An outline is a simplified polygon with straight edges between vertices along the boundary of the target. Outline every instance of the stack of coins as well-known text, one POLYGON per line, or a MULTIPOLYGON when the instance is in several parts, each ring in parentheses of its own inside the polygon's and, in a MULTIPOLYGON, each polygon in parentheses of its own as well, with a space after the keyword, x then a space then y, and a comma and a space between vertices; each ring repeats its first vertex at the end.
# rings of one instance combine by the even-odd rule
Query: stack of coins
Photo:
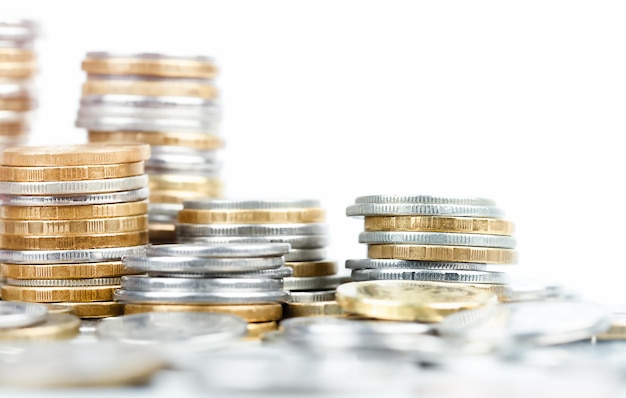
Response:
POLYGON ((511 294, 506 273, 488 270, 488 264, 515 264, 517 257, 512 223, 503 219, 503 213, 491 199, 466 197, 444 197, 421 195, 374 195, 359 197, 346 210, 347 216, 364 217, 365 229, 359 236, 359 242, 368 245, 368 259, 354 259, 346 261, 346 269, 352 269, 352 281, 383 280, 398 280, 431 281, 461 284, 494 291, 502 301, 508 299, 511 294))
POLYGON ((220 166, 217 157, 217 149, 222 148, 222 140, 217 136, 220 114, 217 102, 217 91, 212 80, 217 73, 213 59, 203 56, 177 56, 149 53, 127 54, 115 54, 100 52, 88 53, 81 67, 88 75, 85 81, 76 126, 88 129, 89 142, 140 142, 152 145, 152 156, 146 163, 146 171, 150 177, 150 243, 175 243, 174 227, 177 212, 182 209, 182 200, 203 197, 221 197, 222 184, 218 176, 220 166))
POLYGON ((36 55, 33 48, 35 38, 38 34, 38 27, 35 22, 27 20, 0 20, 0 147, 6 147, 22 143, 27 140, 30 126, 31 114, 36 107, 36 103, 32 79, 36 72, 36 55))
POLYGON ((0 162, 0 193, 2 201, 0 208, 0 273, 8 279, 2 289, 3 300, 49 303, 60 303, 71 308, 73 313, 82 318, 97 318, 122 314, 123 308, 113 301, 113 291, 120 285, 120 277, 129 272, 120 260, 125 255, 143 253, 148 240, 147 217, 148 178, 144 171, 144 160, 150 156, 150 146, 143 144, 103 144, 69 146, 33 147, 14 147, 3 150, 0 162))
POLYGON ((326 247, 329 241, 325 219, 325 211, 318 200, 310 199, 246 200, 204 200, 185 200, 183 209, 179 214, 176 230, 178 242, 185 243, 235 242, 244 239, 265 239, 271 242, 287 243, 292 247, 285 257, 285 265, 292 269, 292 275, 284 278, 285 290, 290 292, 291 302, 285 305, 284 317, 311 315, 335 314, 341 311, 334 300, 335 288, 346 279, 339 275, 336 262, 326 260, 326 247))
POLYGON ((122 277, 122 288, 115 293, 116 300, 125 304, 125 314, 163 311, 192 311, 225 313, 240 316, 248 321, 248 329, 250 337, 257 337, 264 332, 275 330, 282 315, 281 303, 288 299, 288 294, 283 289, 283 278, 285 274, 284 256, 289 250, 289 245, 282 243, 225 243, 197 244, 162 244, 149 246, 145 256, 130 256, 123 259, 128 268, 147 274, 122 277))
POLYGON ((30 341, 53 340, 69 339, 74 337, 79 334, 80 319, 73 315, 67 314, 58 314, 50 313, 45 305, 34 303, 6 302, 0 302, 0 341, 4 342, 9 341, 30 341))

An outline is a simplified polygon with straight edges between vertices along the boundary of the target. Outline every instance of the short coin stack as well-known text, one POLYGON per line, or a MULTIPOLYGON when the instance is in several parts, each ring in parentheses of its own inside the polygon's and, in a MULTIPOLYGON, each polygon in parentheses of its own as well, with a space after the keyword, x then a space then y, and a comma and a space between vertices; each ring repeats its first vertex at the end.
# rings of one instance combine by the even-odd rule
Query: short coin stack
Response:
POLYGON ((494 291, 502 301, 510 296, 507 274, 487 270, 488 264, 512 264, 516 262, 515 242, 512 223, 503 219, 503 213, 490 199, 465 197, 444 197, 421 195, 373 195, 356 198, 356 203, 346 209, 347 216, 364 217, 365 229, 359 236, 359 242, 368 245, 368 259, 354 259, 346 261, 346 268, 352 269, 352 281, 385 280, 401 280, 428 281, 461 284, 494 291))
POLYGON ((120 260, 125 255, 143 253, 148 240, 147 217, 148 178, 144 171, 144 160, 150 156, 150 146, 143 144, 86 144, 70 146, 28 147, 13 147, 3 150, 0 162, 0 274, 7 278, 7 284, 1 288, 3 300, 48 303, 60 303, 71 308, 73 313, 82 318, 97 318, 122 314, 122 307, 113 301, 113 292, 119 285, 121 276, 130 273, 120 260))
POLYGON ((217 91, 212 80, 217 73, 213 59, 203 56, 178 56, 148 53, 126 54, 114 54, 103 52, 88 53, 81 67, 89 75, 85 83, 76 125, 88 129, 90 142, 140 142, 152 145, 152 156, 146 163, 146 171, 150 177, 150 242, 155 243, 175 243, 174 226, 177 212, 181 209, 183 200, 191 198, 221 196, 222 184, 218 177, 219 165, 216 150, 222 147, 222 140, 217 136, 220 117, 219 107, 216 101, 217 91))
POLYGON ((0 20, 0 147, 6 147, 22 143, 27 140, 30 126, 31 112, 36 108, 36 103, 32 81, 37 69, 36 56, 33 47, 34 41, 38 33, 38 27, 35 22, 27 20, 0 20))
POLYGON ((184 243, 234 242, 244 239, 265 239, 271 242, 288 243, 292 248, 285 256, 285 265, 292 269, 292 275, 284 278, 285 289, 291 293, 291 302, 285 305, 284 315, 288 317, 310 315, 337 314, 340 310, 334 300, 334 289, 345 279, 337 271, 337 262, 325 260, 328 241, 327 227, 325 223, 325 212, 318 200, 308 199, 240 200, 205 200, 185 200, 183 209, 179 214, 179 222, 176 227, 178 241, 184 243))
POLYGON ((285 271, 283 255, 288 253, 289 245, 282 243, 214 243, 210 244, 162 244, 149 246, 145 256, 129 256, 123 260, 130 269, 148 274, 122 277, 122 288, 116 292, 116 300, 125 303, 125 314, 130 314, 146 312, 184 311, 225 313, 240 316, 248 321, 249 335, 255 337, 264 332, 276 329, 282 314, 281 302, 287 300, 288 294, 282 290, 285 271))

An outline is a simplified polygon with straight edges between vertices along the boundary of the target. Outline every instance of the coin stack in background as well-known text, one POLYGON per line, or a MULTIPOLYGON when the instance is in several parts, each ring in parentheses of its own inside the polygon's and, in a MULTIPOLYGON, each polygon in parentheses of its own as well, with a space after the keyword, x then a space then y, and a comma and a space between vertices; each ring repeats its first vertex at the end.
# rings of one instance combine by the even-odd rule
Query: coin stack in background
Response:
POLYGON ((27 141, 32 117, 32 111, 37 107, 33 84, 33 78, 37 69, 36 54, 34 50, 34 42, 38 34, 38 26, 34 21, 24 20, 0 20, 0 149, 6 147, 23 143, 27 141))
POLYGON ((482 198, 460 197, 442 197, 422 195, 374 195, 360 197, 346 209, 347 216, 364 218, 365 231, 359 235, 359 242, 368 245, 368 258, 346 260, 346 269, 352 269, 352 281, 396 280, 431 281, 460 284, 490 290, 497 294, 500 300, 506 300, 511 296, 506 273, 489 270, 489 264, 515 264, 517 257, 513 232, 514 225, 503 218, 503 211, 496 206, 494 201, 482 198))
POLYGON ((148 240, 147 217, 148 178, 144 171, 144 161, 150 156, 150 146, 143 144, 108 144, 103 143, 70 146, 30 147, 14 147, 3 150, 0 161, 0 274, 7 278, 2 290, 3 300, 48 303, 62 303, 80 318, 97 318, 122 314, 123 308, 113 301, 113 292, 120 284, 120 276, 130 273, 120 259, 126 255, 143 253, 148 240))
POLYGON ((224 145, 218 134, 220 112, 217 100, 217 90, 212 79, 217 75, 214 59, 203 56, 178 56, 148 53, 126 54, 114 54, 102 52, 91 52, 86 55, 81 67, 87 74, 76 125, 88 130, 89 142, 140 142, 152 145, 152 156, 146 163, 146 171, 150 177, 150 201, 149 210, 151 243, 175 243, 174 227, 177 212, 182 209, 182 200, 203 197, 220 197, 222 193, 222 183, 218 176, 220 166, 216 151, 224 145))
POLYGON ((288 299, 288 294, 283 290, 284 256, 290 250, 287 243, 260 243, 162 244, 149 246, 145 256, 129 256, 124 259, 126 266, 145 275, 122 276, 122 288, 116 292, 116 300, 125 304, 125 314, 148 312, 159 312, 182 311, 226 313, 239 316, 248 320, 249 337, 259 337, 262 333, 276 329, 282 314, 281 303, 288 299))
POLYGON ((179 214, 176 229, 178 241, 184 243, 206 243, 236 241, 259 238, 272 242, 288 243, 292 249, 285 256, 285 265, 292 269, 292 275, 284 278, 285 290, 290 292, 291 301, 285 305, 284 317, 337 314, 340 310, 335 301, 334 292, 336 287, 346 279, 339 275, 336 262, 325 260, 328 241, 328 231, 325 221, 325 211, 318 200, 306 199, 258 200, 221 200, 201 199, 185 201, 183 209, 179 214))

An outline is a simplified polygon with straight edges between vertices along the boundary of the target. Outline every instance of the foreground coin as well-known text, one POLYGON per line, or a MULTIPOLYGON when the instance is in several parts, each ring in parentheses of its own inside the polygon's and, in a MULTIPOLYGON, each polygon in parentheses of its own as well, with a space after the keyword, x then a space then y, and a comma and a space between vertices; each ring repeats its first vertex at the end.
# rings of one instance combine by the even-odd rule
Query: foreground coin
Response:
POLYGON ((589 338, 610 328, 610 312, 607 307, 596 304, 581 302, 527 302, 523 303, 500 304, 496 306, 476 309, 451 315, 445 319, 437 328, 438 333, 443 336, 462 340, 467 342, 488 344, 496 348, 525 344, 549 345, 567 343, 589 338))
POLYGON ((447 316, 455 312, 475 308, 497 302, 496 295, 490 292, 463 286, 436 282, 394 281, 366 281, 348 283, 338 286, 336 293, 336 300, 345 312, 378 319, 426 322, 439 322, 447 316))
POLYGON ((351 276, 353 281, 382 280, 404 280, 427 281, 435 281, 455 283, 469 283, 478 284, 482 283, 495 284, 504 284, 508 283, 509 279, 506 273, 489 271, 473 271, 451 270, 434 270, 424 269, 420 270, 398 269, 388 268, 390 269, 373 269, 353 270, 351 276))
POLYGON ((189 305, 179 304, 141 304, 129 303, 124 305, 124 312, 126 315, 149 312, 208 312, 228 314, 239 316, 250 322, 260 322, 277 321, 282 318, 282 307, 279 303, 259 304, 218 305, 206 304, 189 305))
POLYGON ((43 304, 12 302, 0 301, 0 329, 16 328, 34 325, 45 321, 48 311, 47 307, 43 304))
POLYGON ((185 208, 178 213, 178 219, 180 223, 205 224, 217 223, 238 224, 295 223, 319 223, 325 221, 325 210, 321 208, 283 209, 238 210, 207 210, 187 209, 185 208))
POLYGON ((146 291, 135 291, 120 289, 115 291, 115 300, 120 302, 131 303, 148 303, 171 304, 256 304, 280 302, 285 302, 289 300, 289 296, 288 292, 282 291, 239 291, 201 292, 169 291, 148 292, 146 291))
POLYGON ((72 315, 66 314, 48 314, 43 322, 34 325, 18 328, 0 329, 0 341, 23 341, 46 340, 54 340, 69 339, 76 336, 79 332, 80 323, 80 319, 72 315))
POLYGON ((274 321, 270 321, 268 322, 264 322, 248 323, 247 328, 248 332, 245 339, 258 339, 262 338, 264 334, 278 329, 278 324, 274 321))
POLYGON ((144 272, 163 272, 207 274, 245 272, 251 272, 263 270, 275 269, 281 267, 284 263, 284 258, 281 256, 268 257, 232 258, 220 258, 184 257, 154 256, 150 257, 136 256, 128 256, 124 258, 125 265, 131 269, 144 272))
POLYGON ((390 268, 409 269, 425 269, 448 270, 484 271, 487 267, 486 264, 476 263, 448 262, 418 261, 405 260, 387 259, 350 259, 345 261, 345 267, 348 269, 386 269, 390 268))
POLYGON ((0 193, 8 195, 68 195, 91 194, 99 194, 103 193, 127 191, 140 189, 148 185, 148 175, 145 174, 128 177, 92 180, 65 181, 61 183, 57 181, 29 182, 0 182, 0 193))
POLYGON ((225 258, 256 257, 281 256, 289 252, 290 247, 289 244, 279 243, 228 243, 226 244, 184 244, 152 245, 148 246, 146 252, 148 256, 189 256, 209 258, 225 258))

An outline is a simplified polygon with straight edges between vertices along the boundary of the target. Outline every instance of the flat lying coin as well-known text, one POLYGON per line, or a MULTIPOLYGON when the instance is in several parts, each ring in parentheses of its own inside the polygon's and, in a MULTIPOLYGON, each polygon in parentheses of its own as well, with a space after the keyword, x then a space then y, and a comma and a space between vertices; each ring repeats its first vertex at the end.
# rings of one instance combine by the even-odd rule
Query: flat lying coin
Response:
POLYGON ((364 203, 362 204, 355 204, 347 207, 346 212, 346 216, 382 216, 387 215, 391 216, 398 215, 415 215, 438 216, 454 216, 475 217, 502 218, 504 214, 501 209, 491 206, 479 206, 459 205, 437 204, 382 204, 364 203))
POLYGON ((513 237, 507 236, 476 234, 447 233, 433 232, 405 232, 383 231, 375 232, 363 232, 359 234, 359 243, 372 244, 402 244, 435 245, 468 246, 515 249, 516 242, 513 237))
MULTIPOLYGON (((147 273, 148 276, 161 277, 174 277, 197 278, 263 278, 282 279, 293 275, 292 269, 281 265, 280 267, 271 269, 265 269, 256 271, 236 272, 221 272, 199 273, 163 272, 149 271, 147 273)), ((231 260, 229 259, 217 259, 220 260, 231 260)))
POLYGON ((148 243, 148 232, 144 230, 140 231, 112 234, 104 234, 73 236, 34 236, 14 235, 0 234, 0 248, 11 250, 32 250, 36 251, 45 250, 77 250, 99 248, 112 248, 128 246, 144 245, 148 243))
POLYGON ((64 166, 130 163, 147 160, 150 155, 150 146, 145 144, 98 143, 94 144, 68 145, 62 146, 18 146, 5 149, 0 156, 0 164, 10 166, 64 166))
POLYGON ((292 249, 284 255, 285 261, 290 262, 299 262, 308 261, 306 262, 315 261, 320 261, 326 257, 326 248, 321 248, 319 249, 292 249))
POLYGON ((89 74, 120 75, 141 75, 165 77, 198 78, 212 78, 216 75, 217 70, 213 59, 202 56, 193 56, 185 58, 179 57, 173 57, 162 54, 115 54, 99 52, 87 53, 87 57, 82 63, 82 69, 89 74))
POLYGON ((284 209, 235 210, 201 210, 185 208, 179 212, 178 221, 184 223, 208 224, 213 223, 242 224, 291 223, 319 223, 325 221, 325 209, 318 208, 284 209))
POLYGON ((221 210, 229 209, 234 210, 288 209, 307 208, 319 208, 321 205, 319 200, 311 199, 286 199, 264 200, 235 200, 213 199, 205 199, 201 200, 191 200, 184 203, 186 209, 221 210))
POLYGON ((271 322, 266 322, 248 323, 247 328, 248 332, 246 336, 247 339, 260 339, 265 333, 277 330, 278 326, 277 322, 273 321, 269 321, 271 322))
POLYGON ((120 316, 124 314, 124 306, 123 304, 110 301, 102 301, 100 302, 73 302, 57 303, 57 306, 66 307, 70 312, 72 314, 82 319, 96 319, 115 316, 120 316))
POLYGON ((331 301, 335 300, 335 291, 333 288, 332 290, 312 291, 296 291, 290 292, 290 301, 293 303, 301 303, 322 302, 331 301))
MULTIPOLYGON (((128 202, 138 203, 149 197, 149 189, 145 188, 126 190, 118 192, 85 194, 47 195, 43 194, 39 195, 1 195, 3 207, 8 206, 33 206, 37 207, 41 206, 74 207, 83 207, 87 208, 87 205, 101 205, 111 207, 128 202)), ((56 212, 69 212, 74 210, 60 208, 56 212)), ((28 218, 28 216, 9 216, 8 218, 28 218)), ((16 211, 25 211, 34 212, 31 209, 17 209, 16 211)), ((41 209, 40 212, 51 211, 55 209, 41 209)), ((66 218, 61 215, 56 218, 66 218)), ((97 217, 95 216, 87 216, 86 218, 97 217)), ((121 216, 125 214, 115 214, 121 216)))
POLYGON ((120 285, 95 286, 85 287, 26 287, 5 285, 0 288, 4 300, 44 303, 63 302, 79 302, 102 301, 111 301, 113 298, 113 293, 120 285))
POLYGON ((119 285, 121 282, 121 278, 98 278, 76 279, 17 279, 7 278, 7 284, 12 286, 33 287, 81 287, 98 286, 119 285))
POLYGON ((118 277, 123 275, 132 274, 134 271, 129 270, 121 261, 110 261, 112 262, 61 264, 12 264, 4 263, 0 264, 0 274, 8 278, 29 280, 36 279, 78 279, 118 277))
POLYGON ((332 300, 332 301, 301 303, 288 303, 284 305, 283 312, 283 318, 304 317, 327 316, 334 316, 343 314, 343 311, 336 301, 332 300))
POLYGON ((14 302, 0 301, 0 329, 16 328, 34 325, 45 321, 48 313, 48 310, 46 306, 42 304, 28 303, 14 302))
POLYGON ((120 302, 129 303, 149 303, 172 304, 255 304, 279 302, 285 302, 289 300, 289 296, 288 292, 282 291, 234 291, 208 292, 185 292, 163 291, 153 292, 135 291, 120 289, 115 292, 115 300, 120 302))
POLYGON ((0 341, 23 341, 46 340, 52 340, 69 339, 74 337, 79 333, 80 319, 72 315, 66 314, 48 314, 43 322, 29 326, 17 328, 0 329, 0 341))
POLYGON ((385 269, 389 268, 408 269, 424 269, 457 270, 480 271, 486 270, 487 265, 483 263, 442 262, 424 261, 398 260, 394 259, 350 259, 345 261, 345 267, 348 269, 385 269))
POLYGON ((54 181, 32 182, 0 182, 0 193, 8 195, 71 195, 116 192, 140 189, 148 185, 148 175, 142 174, 130 177, 93 180, 66 181, 62 182, 54 181))
POLYGON ((416 195, 414 195, 382 194, 384 195, 376 195, 360 196, 355 199, 355 203, 370 203, 381 204, 398 203, 402 204, 406 203, 417 204, 446 204, 461 205, 484 206, 494 206, 496 205, 495 201, 486 198, 474 197, 448 196, 416 195))
POLYGON ((207 274, 241 272, 251 272, 281 267, 284 263, 283 257, 279 256, 272 257, 228 258, 175 257, 159 256, 145 257, 141 256, 128 256, 124 258, 126 266, 136 271, 151 272, 166 272, 207 274))
POLYGON ((256 237, 234 236, 184 236, 177 228, 178 243, 218 243, 239 242, 243 239, 262 239, 266 242, 279 243, 286 243, 290 245, 292 249, 297 250, 301 249, 304 250, 323 248, 327 246, 329 240, 327 235, 322 235, 278 236, 256 237))
POLYGON ((124 312, 126 315, 149 312, 208 312, 230 314, 242 317, 249 322, 260 322, 277 321, 282 318, 282 305, 277 303, 259 304, 218 305, 210 304, 198 304, 194 305, 176 304, 139 304, 129 303, 124 305, 124 312))
POLYGON ((351 277, 344 275, 337 274, 335 275, 312 277, 284 277, 284 290, 318 290, 331 289, 335 288, 341 284, 349 281, 351 277))
POLYGON ((145 214, 133 216, 102 218, 75 220, 0 220, 0 233, 12 235, 36 235, 40 236, 65 235, 89 235, 111 233, 120 233, 138 231, 147 229, 148 225, 148 216, 145 214))
POLYGON ((366 216, 364 220, 365 231, 378 231, 433 232, 468 233, 499 235, 512 235, 514 230, 514 224, 508 221, 502 219, 467 217, 418 216, 366 216))
POLYGON ((373 269, 353 270, 351 276, 353 281, 382 280, 404 280, 427 281, 435 281, 457 283, 469 283, 478 284, 482 283, 495 284, 504 284, 508 283, 509 279, 506 273, 501 272, 483 271, 442 270, 435 270, 423 269, 419 270, 399 269, 388 268, 390 269, 373 269))
POLYGON ((430 245, 397 244, 388 244, 384 245, 368 245, 368 254, 369 258, 388 259, 415 260, 423 261, 468 262, 499 264, 514 264, 517 260, 517 253, 513 250, 507 249, 452 246, 430 245))
POLYGON ((207 99, 215 99, 218 93, 211 80, 192 80, 174 79, 152 80, 125 79, 121 76, 114 76, 115 80, 109 78, 99 79, 92 77, 82 84, 82 95, 96 95, 119 94, 147 96, 182 96, 197 97, 207 99))
POLYGON ((264 236, 262 237, 276 236, 313 235, 320 235, 327 234, 328 230, 327 225, 323 223, 291 224, 193 224, 179 223, 177 226, 177 232, 184 236, 264 236))
POLYGON ((281 256, 289 252, 290 245, 282 243, 231 243, 227 244, 184 244, 162 245, 152 245, 147 248, 147 256, 189 256, 211 258, 229 258, 254 257, 281 256))
POLYGON ((137 291, 144 291, 159 292, 164 291, 187 292, 200 292, 245 291, 264 291, 281 290, 283 287, 283 282, 278 279, 256 279, 248 278, 244 279, 232 278, 206 278, 160 277, 148 277, 141 275, 127 276, 122 278, 122 289, 137 291))
POLYGON ((145 131, 98 131, 90 130, 88 133, 88 142, 139 142, 151 145, 164 145, 192 147, 200 149, 215 149, 223 147, 223 141, 217 136, 203 133, 181 133, 145 131))
POLYGON ((0 166, 0 181, 13 182, 34 182, 57 181, 94 180, 113 178, 121 178, 139 175, 144 173, 144 162, 135 162, 133 163, 125 163, 105 165, 101 165, 42 167, 26 167, 0 166))

